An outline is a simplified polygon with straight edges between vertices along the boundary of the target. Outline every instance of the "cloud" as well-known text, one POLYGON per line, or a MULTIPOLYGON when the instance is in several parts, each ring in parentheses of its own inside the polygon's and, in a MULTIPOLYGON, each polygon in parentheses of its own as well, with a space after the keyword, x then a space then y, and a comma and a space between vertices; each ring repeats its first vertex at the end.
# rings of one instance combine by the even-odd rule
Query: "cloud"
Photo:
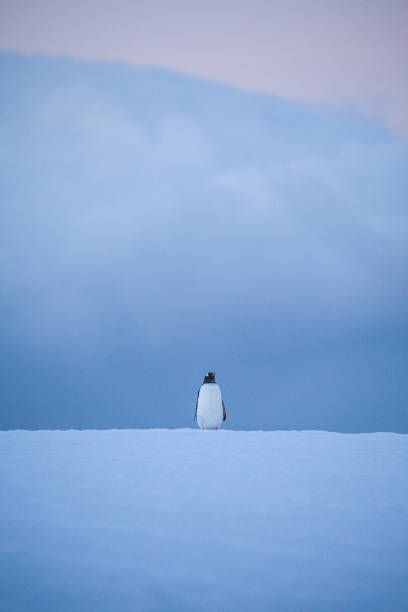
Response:
MULTIPOLYGON (((99 315, 87 317, 85 313, 97 313, 102 292, 106 309, 123 310, 142 331, 154 314, 154 326, 164 335, 170 318, 180 323, 193 309, 200 318, 223 313, 227 299, 241 303, 240 311, 250 311, 260 295, 265 309, 336 310, 339 316, 352 316, 372 301, 371 311, 380 310, 396 290, 388 277, 388 268, 397 266, 406 235, 401 191, 389 194, 390 178, 404 184, 403 173, 396 168, 405 148, 384 136, 373 150, 372 137, 355 145, 352 131, 348 142, 334 137, 328 153, 319 152, 323 135, 317 131, 304 138, 301 119, 297 138, 295 110, 285 123, 295 145, 279 160, 280 149, 288 146, 284 126, 258 118, 264 131, 256 144, 246 141, 246 126, 259 112, 257 97, 252 103, 242 94, 229 92, 240 112, 231 117, 209 113, 206 99, 184 113, 166 108, 165 102, 144 122, 137 97, 131 101, 117 88, 114 101, 105 98, 91 78, 86 89, 71 82, 60 83, 52 93, 25 91, 28 114, 7 116, 9 148, 18 147, 8 162, 13 179, 7 178, 7 246, 12 264, 6 267, 2 283, 24 296, 29 309, 43 312, 41 328, 52 326, 60 308, 63 317, 84 318, 84 328, 93 327, 99 315), (388 265, 374 265, 385 257, 388 265)), ((269 101, 262 98, 261 107, 267 109, 269 101)), ((137 82, 137 72, 128 75, 137 82)), ((103 91, 111 89, 108 80, 103 91)))
POLYGON ((30 59, 5 54, 1 59, 4 68, 2 88, 8 88, 2 114, 2 241, 4 256, 0 273, 3 303, 7 305, 2 323, 4 336, 32 351, 64 347, 65 355, 108 355, 118 344, 163 357, 177 348, 192 356, 200 345, 204 353, 246 353, 260 356, 269 350, 276 356, 291 349, 299 355, 356 333, 384 333, 388 325, 401 330, 406 325, 408 225, 405 207, 407 187, 406 144, 376 125, 355 114, 295 104, 265 96, 249 94, 163 72, 60 60, 30 59))

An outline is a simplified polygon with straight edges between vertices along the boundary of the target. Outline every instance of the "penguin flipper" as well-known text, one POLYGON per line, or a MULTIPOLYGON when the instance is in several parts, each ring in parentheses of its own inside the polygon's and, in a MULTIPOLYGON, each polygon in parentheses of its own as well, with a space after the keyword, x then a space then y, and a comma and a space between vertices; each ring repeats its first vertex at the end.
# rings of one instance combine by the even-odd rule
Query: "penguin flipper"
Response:
POLYGON ((222 401, 223 417, 223 421, 227 420, 226 419, 226 411, 224 403, 224 401, 222 401))
POLYGON ((200 388, 197 393, 197 397, 195 409, 194 421, 195 421, 197 417, 197 413, 198 403, 200 388))

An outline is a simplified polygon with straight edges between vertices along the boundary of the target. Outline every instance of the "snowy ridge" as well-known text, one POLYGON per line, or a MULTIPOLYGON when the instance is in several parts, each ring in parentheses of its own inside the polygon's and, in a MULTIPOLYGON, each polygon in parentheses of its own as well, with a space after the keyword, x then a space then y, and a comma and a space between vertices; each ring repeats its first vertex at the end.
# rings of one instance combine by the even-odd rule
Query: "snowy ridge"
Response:
POLYGON ((299 611, 318 610, 402 610, 408 606, 408 483, 408 436, 394 433, 342 434, 314 431, 266 432, 175 430, 58 431, 0 431, 1 489, 3 494, 0 509, 1 547, 0 610, 121 610, 272 610, 299 611))

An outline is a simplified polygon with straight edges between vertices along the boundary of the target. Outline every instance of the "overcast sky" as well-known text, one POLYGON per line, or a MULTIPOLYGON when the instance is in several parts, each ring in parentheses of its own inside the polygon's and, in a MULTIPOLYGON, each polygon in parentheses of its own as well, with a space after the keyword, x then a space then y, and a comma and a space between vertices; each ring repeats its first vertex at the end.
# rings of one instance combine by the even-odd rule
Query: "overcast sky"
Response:
POLYGON ((407 352, 408 219, 406 210, 408 145, 404 139, 355 111, 249 93, 155 69, 140 69, 123 65, 0 54, 1 130, 1 241, 3 255, 0 266, 1 334, 1 427, 44 427, 191 426, 196 391, 207 370, 216 370, 228 407, 230 428, 308 428, 347 431, 387 430, 408 431, 406 362, 407 352))
POLYGON ((274 0, 208 0, 204 2, 187 0, 52 0, 3 0, 0 4, 0 47, 28 53, 67 54, 81 58, 126 60, 133 63, 170 67, 196 75, 216 79, 246 88, 306 100, 352 104, 368 113, 374 113, 383 118, 394 130, 408 134, 408 3, 404 0, 274 0))
POLYGON ((0 427, 190 427, 196 392, 207 370, 215 370, 228 406, 228 426, 236 428, 308 428, 344 431, 408 430, 406 365, 408 360, 408 143, 406 55, 407 2, 309 2, 137 2, 5 0, 0 7, 0 89, 0 191, 1 211, 0 306, 0 427))

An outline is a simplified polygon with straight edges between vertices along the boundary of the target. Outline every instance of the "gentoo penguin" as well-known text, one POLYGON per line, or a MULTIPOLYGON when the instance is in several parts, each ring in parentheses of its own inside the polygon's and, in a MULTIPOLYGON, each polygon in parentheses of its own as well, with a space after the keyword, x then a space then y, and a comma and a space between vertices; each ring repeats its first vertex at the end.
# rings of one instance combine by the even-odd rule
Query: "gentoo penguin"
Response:
POLYGON ((226 413, 224 403, 222 399, 220 387, 215 383, 215 373, 210 372, 204 377, 204 381, 199 390, 197 396, 195 415, 198 425, 202 429, 208 429, 217 430, 221 427, 222 422, 226 420, 226 413))

